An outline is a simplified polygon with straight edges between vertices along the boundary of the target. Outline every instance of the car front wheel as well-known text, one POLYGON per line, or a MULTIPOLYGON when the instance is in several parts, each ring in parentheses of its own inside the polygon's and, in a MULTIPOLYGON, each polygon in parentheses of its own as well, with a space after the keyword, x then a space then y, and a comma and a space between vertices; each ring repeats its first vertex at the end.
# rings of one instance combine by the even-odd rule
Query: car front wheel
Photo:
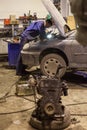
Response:
POLYGON ((65 74, 66 70, 66 63, 62 56, 58 55, 59 54, 51 53, 53 54, 49 54, 43 57, 41 61, 40 66, 41 70, 44 75, 52 77, 57 76, 61 77, 60 78, 65 74))

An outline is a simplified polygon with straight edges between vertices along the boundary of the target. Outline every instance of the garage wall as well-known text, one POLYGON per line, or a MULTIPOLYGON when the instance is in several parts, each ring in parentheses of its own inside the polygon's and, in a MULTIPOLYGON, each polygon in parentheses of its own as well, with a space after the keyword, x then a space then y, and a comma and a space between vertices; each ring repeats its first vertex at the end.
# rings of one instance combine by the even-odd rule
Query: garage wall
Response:
POLYGON ((32 16, 34 12, 37 12, 37 16, 43 18, 41 17, 45 17, 47 14, 48 13, 41 1, 42 0, 0 0, 0 19, 3 18, 9 18, 9 15, 16 15, 16 17, 23 16, 24 13, 28 14, 29 12, 30 9, 32 16))
POLYGON ((61 0, 61 12, 63 17, 72 16, 73 14, 71 12, 70 4, 69 0, 61 0))

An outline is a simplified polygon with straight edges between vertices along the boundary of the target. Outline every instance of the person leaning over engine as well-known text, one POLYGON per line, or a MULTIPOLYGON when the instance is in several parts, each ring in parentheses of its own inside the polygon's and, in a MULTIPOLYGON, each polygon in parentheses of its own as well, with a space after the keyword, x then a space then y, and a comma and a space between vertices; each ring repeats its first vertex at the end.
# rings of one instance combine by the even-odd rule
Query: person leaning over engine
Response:
MULTIPOLYGON (((52 20, 51 19, 47 19, 44 21, 37 21, 33 22, 25 29, 21 35, 20 48, 20 53, 25 43, 27 43, 27 41, 31 41, 33 39, 37 36, 39 35, 41 40, 44 40, 42 39, 46 38, 46 34, 45 29, 52 26, 52 20)), ((21 56, 21 52, 18 57, 16 68, 16 75, 25 75, 28 73, 25 71, 26 67, 27 66, 23 65, 21 56)))

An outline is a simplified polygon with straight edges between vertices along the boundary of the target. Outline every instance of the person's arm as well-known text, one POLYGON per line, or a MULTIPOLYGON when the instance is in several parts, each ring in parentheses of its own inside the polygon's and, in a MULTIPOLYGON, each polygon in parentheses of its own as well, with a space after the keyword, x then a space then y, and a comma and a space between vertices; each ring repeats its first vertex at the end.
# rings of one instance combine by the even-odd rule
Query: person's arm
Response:
POLYGON ((46 34, 44 24, 40 24, 42 25, 40 26, 39 27, 40 38, 41 40, 46 39, 46 34))

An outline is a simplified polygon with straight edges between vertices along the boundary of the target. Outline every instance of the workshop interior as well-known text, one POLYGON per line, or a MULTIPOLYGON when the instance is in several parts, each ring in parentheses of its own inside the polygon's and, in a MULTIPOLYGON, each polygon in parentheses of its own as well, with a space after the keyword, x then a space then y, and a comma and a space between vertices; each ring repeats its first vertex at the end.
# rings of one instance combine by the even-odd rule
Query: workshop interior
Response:
POLYGON ((5 0, 4 0, 1 2, 0 13, 1 11, 0 18, 0 108, 0 130, 57 130, 87 130, 87 38, 87 0, 35 0, 28 0, 16 1, 8 0, 7 4, 5 0))

